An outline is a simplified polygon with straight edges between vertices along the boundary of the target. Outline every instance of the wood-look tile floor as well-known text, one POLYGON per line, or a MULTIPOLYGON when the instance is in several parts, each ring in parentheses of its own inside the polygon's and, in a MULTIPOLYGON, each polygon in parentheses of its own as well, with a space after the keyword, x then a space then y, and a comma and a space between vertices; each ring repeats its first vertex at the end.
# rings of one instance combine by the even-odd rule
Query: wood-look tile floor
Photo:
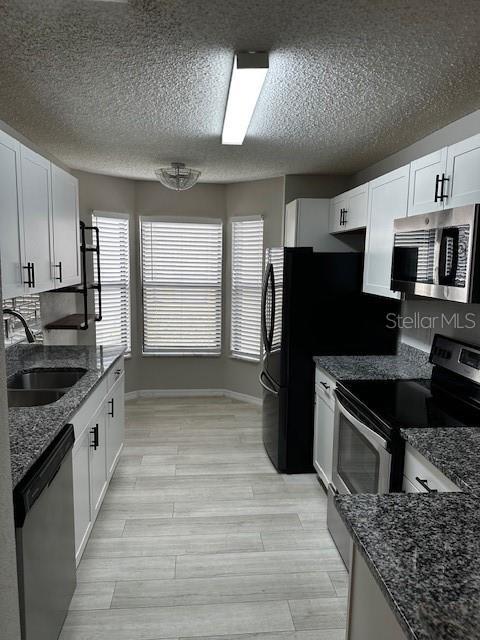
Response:
POLYGON ((78 584, 60 640, 149 640, 199 638, 250 640, 344 640, 345 630, 347 574, 326 527, 326 497, 314 475, 279 476, 263 451, 260 408, 226 398, 176 398, 172 399, 142 399, 127 403, 127 421, 125 447, 78 570, 78 584))

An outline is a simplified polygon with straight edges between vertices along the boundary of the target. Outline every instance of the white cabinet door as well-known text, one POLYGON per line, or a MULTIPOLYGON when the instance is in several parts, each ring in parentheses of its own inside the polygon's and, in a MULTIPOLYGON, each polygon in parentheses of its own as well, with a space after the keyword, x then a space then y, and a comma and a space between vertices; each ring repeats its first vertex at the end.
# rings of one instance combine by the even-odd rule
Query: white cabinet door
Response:
POLYGON ((390 289, 393 240, 393 221, 398 218, 405 217, 407 213, 409 174, 409 164, 379 178, 369 182, 368 211, 368 219, 365 249, 365 260, 363 284, 363 291, 369 293, 387 297, 399 298, 400 294, 390 289))
POLYGON ((287 204, 285 208, 284 229, 284 247, 295 247, 297 239, 297 209, 298 201, 295 200, 287 204))
POLYGON ((19 195, 21 191, 20 146, 21 144, 0 130, 0 243, 2 290, 3 299, 24 295, 23 248, 23 222, 19 195))
POLYGON ((314 432, 314 466, 326 489, 328 487, 332 479, 333 438, 334 434, 334 412, 324 399, 317 393, 315 397, 314 432))
POLYGON ((330 233, 336 233, 364 228, 366 226, 367 218, 368 184, 367 183, 338 196, 331 201, 329 229, 330 233))
POLYGON ((106 453, 106 411, 105 404, 103 403, 89 424, 90 441, 90 477, 91 499, 92 522, 94 522, 101 505, 106 488, 107 482, 106 453))
POLYGON ((437 182, 446 174, 447 154, 447 147, 414 161, 410 165, 409 199, 408 206, 408 215, 427 213, 444 209, 444 202, 440 199, 441 189, 441 185, 437 182))
POLYGON ((91 525, 91 507, 90 484, 90 449, 91 435, 87 427, 75 444, 72 457, 73 471, 74 520, 75 526, 75 551, 77 563, 78 564, 89 534, 91 525))
POLYGON ((51 225, 51 163, 41 156, 21 145, 22 203, 25 246, 25 262, 31 264, 30 283, 27 287, 27 293, 36 293, 53 289, 54 285, 52 268, 51 225))
POLYGON ((448 196, 449 196, 445 202, 445 208, 451 208, 480 202, 480 134, 448 147, 447 158, 447 178, 449 179, 448 196))
POLYGON ((348 198, 346 194, 342 194, 334 198, 331 202, 329 218, 329 229, 330 233, 335 233, 340 232, 345 230, 343 223, 343 215, 348 206, 348 198))
POLYGON ((108 413, 107 424, 107 472, 110 477, 114 470, 123 446, 125 421, 124 375, 122 374, 107 395, 107 409, 108 413))
POLYGON ((348 192, 348 200, 343 218, 343 230, 349 231, 366 227, 367 219, 368 189, 368 184, 364 184, 348 192))
POLYGON ((79 220, 78 181, 75 177, 52 164, 52 208, 53 230, 53 245, 54 259, 53 266, 56 287, 59 288, 80 283, 81 278, 80 267, 79 220))

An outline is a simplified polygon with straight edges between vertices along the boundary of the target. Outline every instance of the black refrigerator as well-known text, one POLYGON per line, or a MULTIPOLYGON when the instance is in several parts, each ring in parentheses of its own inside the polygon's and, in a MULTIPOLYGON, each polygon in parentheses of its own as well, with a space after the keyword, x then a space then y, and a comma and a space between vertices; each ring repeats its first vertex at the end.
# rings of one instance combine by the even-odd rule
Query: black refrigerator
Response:
POLYGON ((387 313, 399 313, 399 301, 362 293, 363 253, 314 253, 312 248, 282 248, 266 249, 266 265, 263 285, 261 323, 264 355, 260 380, 263 390, 262 429, 265 448, 276 469, 283 473, 313 473, 314 367, 313 355, 392 354, 396 352, 397 330, 389 328, 387 313))

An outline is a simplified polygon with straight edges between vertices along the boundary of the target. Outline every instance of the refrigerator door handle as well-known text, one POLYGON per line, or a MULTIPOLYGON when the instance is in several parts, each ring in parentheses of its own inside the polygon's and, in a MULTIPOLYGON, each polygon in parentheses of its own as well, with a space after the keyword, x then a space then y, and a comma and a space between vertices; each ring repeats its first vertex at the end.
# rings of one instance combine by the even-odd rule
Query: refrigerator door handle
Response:
POLYGON ((264 382, 264 376, 266 379, 266 374, 262 371, 259 376, 259 381, 262 387, 268 392, 276 396, 280 395, 279 394, 278 391, 276 391, 271 387, 264 382))
POLYGON ((262 291, 262 300, 261 323, 261 329, 264 346, 266 352, 269 353, 271 348, 267 331, 266 307, 267 305, 267 294, 270 277, 271 273, 273 273, 273 267, 270 262, 267 267, 262 291))
POLYGON ((275 325, 276 300, 275 283, 275 279, 274 270, 272 264, 271 275, 272 299, 272 305, 270 321, 269 346, 269 351, 271 351, 273 344, 273 340, 275 325))

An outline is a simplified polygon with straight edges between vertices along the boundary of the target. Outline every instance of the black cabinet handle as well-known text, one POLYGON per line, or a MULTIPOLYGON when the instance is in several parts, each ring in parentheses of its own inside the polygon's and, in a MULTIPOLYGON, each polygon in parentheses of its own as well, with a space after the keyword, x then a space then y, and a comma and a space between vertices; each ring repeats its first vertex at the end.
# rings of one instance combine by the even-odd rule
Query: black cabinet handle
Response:
POLYGON ((330 388, 330 385, 329 385, 322 381, 320 381, 320 384, 327 390, 331 389, 330 388))
POLYGON ((99 426, 97 423, 90 431, 90 432, 93 436, 93 442, 89 445, 95 450, 98 448, 99 444, 99 426))
POLYGON ((344 209, 343 224, 346 225, 347 223, 347 216, 348 210, 346 209, 344 209))
POLYGON ((32 287, 31 274, 31 263, 29 262, 28 261, 27 266, 23 266, 23 270, 27 270, 27 274, 28 280, 23 282, 25 284, 30 288, 32 287))
POLYGON ((55 265, 54 264, 55 268, 58 268, 59 274, 57 278, 54 279, 58 280, 61 283, 63 279, 62 272, 62 263, 60 260, 59 263, 55 265))
POLYGON ((434 201, 435 203, 439 201, 438 189, 440 182, 440 175, 438 174, 436 175, 435 184, 435 188, 434 201))
POLYGON ((430 488, 428 484, 428 480, 424 479, 422 479, 417 476, 415 479, 427 492, 435 493, 439 491, 438 490, 430 488))
POLYGON ((32 262, 31 265, 31 279, 32 283, 30 287, 35 288, 35 273, 34 262, 32 262))
POLYGON ((444 175, 446 174, 442 173, 440 177, 440 173, 436 175, 435 187, 434 202, 442 202, 448 198, 448 193, 444 193, 444 185, 449 182, 449 178, 444 175))
POLYGON ((107 402, 111 405, 111 408, 108 414, 110 417, 114 417, 114 400, 113 398, 107 402))
POLYGON ((449 182, 449 178, 446 177, 444 173, 442 173, 442 177, 440 181, 441 183, 440 195, 439 198, 441 202, 442 202, 448 198, 448 193, 444 193, 444 185, 449 182))

